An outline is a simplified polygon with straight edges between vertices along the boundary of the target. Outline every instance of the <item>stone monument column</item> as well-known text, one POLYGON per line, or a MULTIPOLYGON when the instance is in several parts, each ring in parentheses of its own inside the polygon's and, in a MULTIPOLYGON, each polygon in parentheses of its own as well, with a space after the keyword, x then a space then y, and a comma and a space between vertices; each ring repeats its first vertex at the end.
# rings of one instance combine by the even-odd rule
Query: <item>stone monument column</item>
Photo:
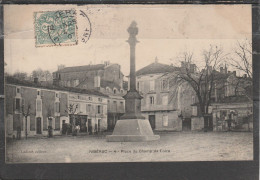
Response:
POLYGON ((133 21, 130 26, 127 30, 129 34, 129 38, 127 42, 129 43, 130 47, 130 89, 124 97, 125 101, 125 114, 117 122, 112 135, 106 136, 107 141, 115 141, 119 142, 130 141, 148 141, 157 140, 161 137, 158 135, 154 135, 152 129, 148 120, 144 118, 141 114, 141 102, 142 96, 137 92, 136 87, 135 63, 135 49, 137 41, 136 36, 138 33, 137 22, 133 21))
POLYGON ((145 119, 141 114, 141 102, 142 96, 137 92, 136 87, 136 80, 135 67, 136 69, 135 62, 135 51, 136 43, 140 42, 136 39, 136 35, 138 34, 137 22, 133 21, 130 26, 127 30, 129 34, 129 39, 126 41, 129 43, 130 47, 130 89, 127 93, 123 98, 125 99, 125 111, 126 113, 119 119, 145 119))

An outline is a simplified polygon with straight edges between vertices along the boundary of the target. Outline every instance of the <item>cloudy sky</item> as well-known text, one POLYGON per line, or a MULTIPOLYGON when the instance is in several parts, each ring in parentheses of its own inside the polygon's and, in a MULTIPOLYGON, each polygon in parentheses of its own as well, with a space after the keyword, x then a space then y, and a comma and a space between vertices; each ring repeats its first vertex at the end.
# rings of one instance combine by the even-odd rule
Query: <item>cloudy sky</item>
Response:
MULTIPOLYGON (((236 42, 251 38, 251 5, 145 5, 93 5, 87 6, 65 5, 6 5, 4 8, 5 52, 6 72, 13 73, 20 70, 29 73, 33 70, 39 68, 52 71, 57 70, 57 65, 62 64, 66 66, 76 66, 101 63, 107 61, 120 64, 125 75, 129 74, 129 46, 127 42, 128 36, 127 29, 133 20, 135 20, 139 29, 139 33, 136 38, 140 41, 136 47, 136 65, 137 70, 153 62, 157 56, 159 62, 168 64, 172 63, 176 65, 178 56, 185 51, 193 52, 196 59, 201 59, 201 53, 203 49, 209 49, 210 44, 221 46, 227 54, 231 52, 236 42), (85 12, 89 18, 91 23, 92 31, 91 37, 87 43, 78 42, 80 44, 73 46, 47 47, 35 48, 33 12, 72 9, 81 10, 85 12)), ((80 40, 84 23, 78 12, 77 22, 79 28, 78 35, 80 40)))

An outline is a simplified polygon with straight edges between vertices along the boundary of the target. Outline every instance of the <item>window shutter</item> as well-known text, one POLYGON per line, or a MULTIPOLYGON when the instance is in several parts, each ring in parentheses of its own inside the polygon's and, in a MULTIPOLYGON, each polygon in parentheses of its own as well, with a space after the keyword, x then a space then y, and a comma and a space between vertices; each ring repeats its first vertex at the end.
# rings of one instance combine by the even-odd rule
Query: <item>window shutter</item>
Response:
POLYGON ((102 111, 100 111, 102 115, 103 113, 103 106, 102 105, 100 106, 101 110, 102 111))
MULTIPOLYGON (((25 108, 25 101, 22 97, 21 99, 20 104, 20 112, 22 112, 22 107, 25 108)), ((24 108, 24 110, 25 110, 25 109, 24 108)))
POLYGON ((13 98, 13 111, 17 110, 16 109, 16 98, 13 98))

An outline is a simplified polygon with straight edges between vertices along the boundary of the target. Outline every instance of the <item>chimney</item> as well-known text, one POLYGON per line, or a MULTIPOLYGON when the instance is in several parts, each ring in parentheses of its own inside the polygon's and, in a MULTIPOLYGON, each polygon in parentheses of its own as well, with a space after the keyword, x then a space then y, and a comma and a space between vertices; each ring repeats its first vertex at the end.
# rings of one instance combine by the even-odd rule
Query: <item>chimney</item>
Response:
POLYGON ((158 59, 156 55, 155 59, 155 63, 158 63, 158 59))
POLYGON ((236 76, 236 71, 233 71, 234 76, 236 76))
POLYGON ((220 73, 224 73, 224 71, 223 67, 220 67, 220 73))
POLYGON ((110 61, 104 61, 105 68, 106 67, 110 65, 110 61))
POLYGON ((34 77, 34 83, 37 84, 38 84, 38 77, 34 77))
POLYGON ((227 67, 225 63, 225 74, 227 74, 227 67))

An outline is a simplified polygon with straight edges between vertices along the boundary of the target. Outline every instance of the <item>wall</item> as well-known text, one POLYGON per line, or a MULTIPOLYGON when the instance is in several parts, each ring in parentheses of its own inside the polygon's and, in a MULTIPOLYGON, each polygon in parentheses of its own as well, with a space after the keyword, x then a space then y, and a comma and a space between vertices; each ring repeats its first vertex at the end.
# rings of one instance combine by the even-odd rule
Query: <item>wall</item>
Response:
POLYGON ((194 131, 198 131, 203 130, 204 126, 204 118, 202 117, 191 117, 191 130, 194 131))
POLYGON ((106 67, 105 68, 104 73, 102 78, 107 81, 112 81, 117 84, 121 87, 123 86, 123 73, 122 75, 120 65, 116 64, 112 64, 106 67))
POLYGON ((167 131, 182 131, 182 121, 178 116, 178 115, 177 111, 172 111, 168 112, 142 112, 142 114, 145 118, 149 120, 149 115, 155 115, 155 130, 162 131, 166 130, 167 131), (164 115, 168 115, 168 126, 164 126, 163 123, 163 117, 164 115))

